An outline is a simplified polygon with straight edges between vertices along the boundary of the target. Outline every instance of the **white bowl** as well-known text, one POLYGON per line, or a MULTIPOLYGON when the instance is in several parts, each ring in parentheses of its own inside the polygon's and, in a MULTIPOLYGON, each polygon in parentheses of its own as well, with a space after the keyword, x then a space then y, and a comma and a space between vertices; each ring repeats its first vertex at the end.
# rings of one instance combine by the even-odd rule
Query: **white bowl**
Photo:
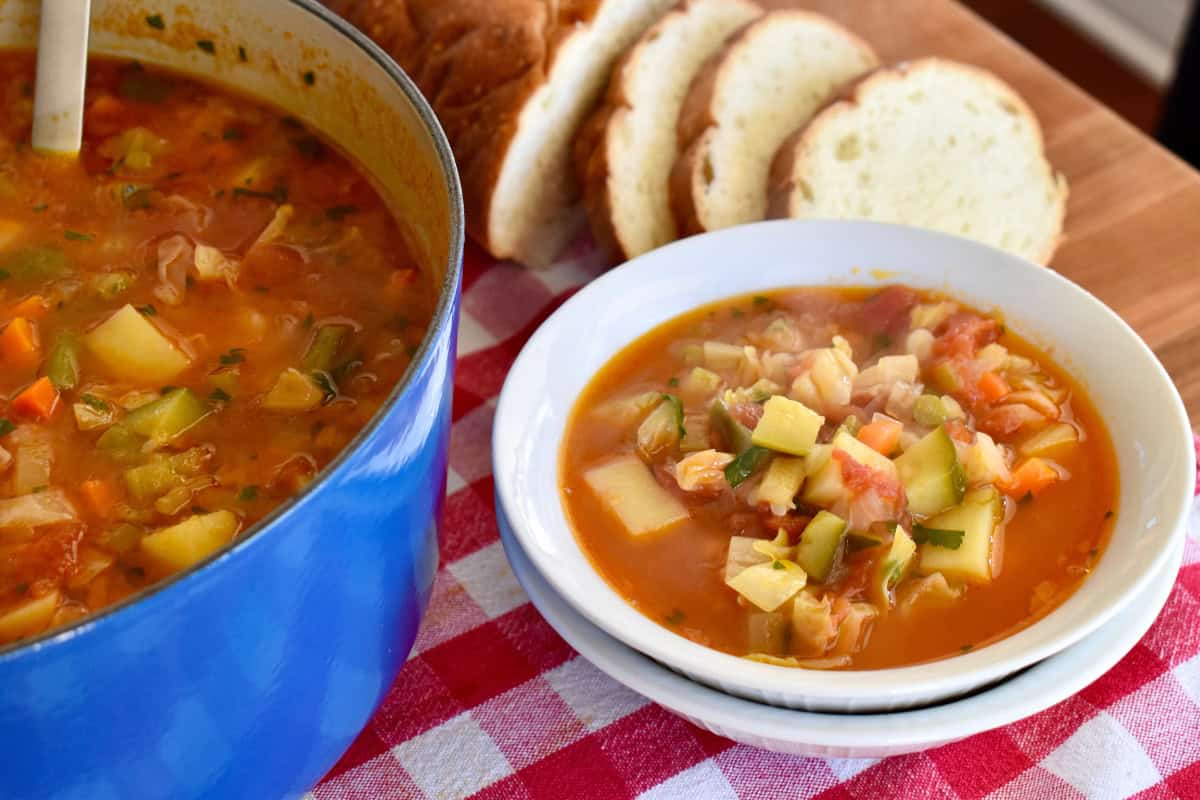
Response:
POLYGON ((1113 312, 1082 289, 1052 271, 971 241, 904 226, 844 221, 776 221, 729 229, 680 241, 628 262, 591 283, 559 308, 533 335, 512 367, 501 394, 495 418, 493 454, 498 505, 511 522, 514 534, 536 567, 577 611, 626 644, 698 681, 739 696, 786 707, 818 711, 886 711, 945 700, 1000 679, 1072 645, 1114 617, 1168 561, 1184 531, 1195 471, 1190 429, 1182 401, 1164 369, 1142 340, 1113 312), (946 292, 980 308, 1001 310, 1009 326, 1047 350, 1084 385, 1112 436, 1121 480, 1118 513, 1110 544, 1091 576, 1073 596, 1040 621, 1007 638, 967 654, 917 666, 865 671, 808 671, 757 663, 708 649, 674 633, 639 613, 605 582, 582 551, 566 520, 559 493, 558 456, 566 422, 580 391, 610 358, 640 335, 688 310, 732 295, 805 285, 865 285, 894 282, 946 292))
POLYGON ((506 521, 500 514, 501 538, 514 573, 536 608, 566 642, 607 675, 690 722, 737 742, 788 754, 832 758, 880 758, 932 748, 997 728, 1040 712, 1080 691, 1118 663, 1139 641, 1157 617, 1172 591, 1183 553, 1182 542, 1164 566, 1124 610, 1083 640, 990 688, 953 701, 921 709, 879 714, 828 714, 780 708, 728 695, 684 678, 620 642, 583 618, 549 586, 516 542, 506 521))

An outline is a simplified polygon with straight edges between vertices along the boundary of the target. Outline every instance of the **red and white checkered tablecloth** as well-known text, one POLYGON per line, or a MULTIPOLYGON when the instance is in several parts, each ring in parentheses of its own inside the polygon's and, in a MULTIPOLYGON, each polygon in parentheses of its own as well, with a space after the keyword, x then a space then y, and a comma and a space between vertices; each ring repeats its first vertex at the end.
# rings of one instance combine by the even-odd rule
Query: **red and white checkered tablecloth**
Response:
POLYGON ((397 798, 485 798, 565 800, 569 798, 819 798, 826 800, 893 798, 1085 798, 1200 799, 1200 512, 1195 521, 1178 581, 1159 620, 1141 642, 1114 669, 1074 697, 1031 718, 928 752, 879 760, 832 760, 786 756, 739 745, 686 723, 599 672, 558 637, 529 602, 507 565, 494 519, 490 445, 495 402, 508 369, 528 336, 561 302, 604 268, 582 241, 556 267, 540 272, 492 261, 471 245, 467 250, 441 571, 415 649, 380 708, 352 747, 308 797, 329 800, 397 798))

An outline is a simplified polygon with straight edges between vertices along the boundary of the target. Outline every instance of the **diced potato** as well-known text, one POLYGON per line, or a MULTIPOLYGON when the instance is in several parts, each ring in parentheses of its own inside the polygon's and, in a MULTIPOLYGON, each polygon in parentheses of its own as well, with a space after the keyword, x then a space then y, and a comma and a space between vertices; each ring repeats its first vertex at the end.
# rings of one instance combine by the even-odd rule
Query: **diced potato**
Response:
POLYGON ((979 350, 975 357, 975 361, 982 371, 989 371, 998 372, 1006 366, 1008 359, 1008 349, 997 343, 990 343, 979 350))
POLYGON ((828 597, 819 599, 807 591, 801 591, 794 600, 791 622, 791 638, 790 642, 792 653, 797 656, 810 658, 824 656, 836 637, 838 630, 832 619, 832 607, 828 597))
POLYGON ((777 656, 782 654, 787 642, 787 631, 788 621, 785 615, 779 611, 773 612, 753 612, 746 615, 747 623, 747 648, 750 652, 777 656))
POLYGON ((1019 450, 1021 454, 1027 456, 1054 457, 1075 447, 1079 441, 1079 435, 1075 427, 1067 423, 1056 423, 1032 436, 1020 445, 1019 450))
POLYGON ((688 510, 675 496, 658 484, 647 466, 637 457, 631 455, 619 457, 585 472, 584 480, 608 509, 618 517, 630 535, 639 536, 663 530, 690 518, 688 510))
POLYGON ((190 367, 190 359, 145 317, 131 305, 127 304, 83 337, 83 341, 100 362, 115 376, 142 383, 157 383, 171 380, 190 367))
POLYGON ((974 442, 969 449, 965 464, 968 483, 974 486, 989 484, 1005 484, 1011 479, 1011 473, 1004 453, 988 434, 979 431, 974 442))
POLYGON ((298 413, 310 411, 320 406, 324 399, 324 392, 305 374, 294 368, 287 368, 280 374, 275 383, 262 401, 262 407, 268 410, 289 413, 298 413))
POLYGON ((52 591, 42 596, 25 602, 0 615, 0 642, 8 642, 38 633, 48 626, 58 606, 60 595, 58 591, 52 591))
POLYGON ((964 535, 959 548, 952 549, 927 543, 920 545, 920 570, 925 573, 942 572, 947 578, 978 583, 989 583, 992 578, 990 564, 993 534, 1003 515, 1002 501, 997 490, 992 486, 968 492, 962 504, 925 521, 923 526, 934 529, 963 531, 964 535))
POLYGON ((146 535, 141 541, 141 551, 158 567, 169 572, 179 571, 203 560, 233 539, 239 525, 238 517, 226 509, 193 516, 179 523, 146 535))
POLYGON ((780 516, 795 508, 794 499, 804 481, 806 474, 805 462, 803 458, 783 456, 773 458, 763 479, 757 489, 756 502, 769 505, 773 514, 780 516))
POLYGON ((703 344, 703 358, 705 366, 712 370, 730 370, 737 369, 745 355, 744 348, 740 346, 718 341, 708 341, 703 344))
POLYGON ((773 560, 749 567, 731 579, 727 579, 725 583, 762 611, 773 612, 803 589, 807 581, 807 574, 794 562, 783 560, 773 560))
POLYGON ((906 352, 915 356, 921 362, 927 361, 932 353, 932 349, 934 341, 934 335, 927 329, 920 328, 911 330, 906 339, 905 346, 906 352))
POLYGON ((842 337, 835 337, 835 346, 808 352, 805 357, 805 370, 793 380, 789 395, 814 409, 824 410, 849 404, 854 380, 858 373, 857 365, 853 361, 849 346, 842 337))
POLYGON ((957 306, 950 302, 941 302, 932 304, 919 304, 913 307, 910 313, 911 328, 923 328, 931 330, 936 329, 944 320, 957 311, 957 306))
POLYGON ((683 397, 690 401, 700 401, 715 394, 721 388, 722 380, 716 373, 702 367, 695 367, 681 380, 680 392, 683 397))
POLYGON ((815 443, 820 429, 824 422, 824 417, 808 408, 802 403, 776 394, 768 399, 764 405, 763 414, 752 434, 752 444, 796 456, 804 456, 815 443))

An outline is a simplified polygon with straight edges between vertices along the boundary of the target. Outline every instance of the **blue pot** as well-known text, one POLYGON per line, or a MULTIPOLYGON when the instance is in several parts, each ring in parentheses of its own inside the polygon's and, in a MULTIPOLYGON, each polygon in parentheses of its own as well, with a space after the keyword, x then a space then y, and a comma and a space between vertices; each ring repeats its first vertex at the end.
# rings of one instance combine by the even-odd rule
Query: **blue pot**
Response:
MULTIPOLYGON (((311 787, 348 747, 391 685, 413 642, 437 566, 437 533, 444 496, 463 234, 461 195, 448 145, 431 112, 412 84, 382 52, 309 0, 209 0, 184 10, 179 5, 93 0, 92 50, 160 64, 250 91, 322 130, 367 169, 404 224, 411 247, 441 283, 435 319, 413 364, 382 410, 319 479, 223 552, 178 576, 92 617, 28 643, 0 650, 0 798, 256 798, 297 796, 311 787), (216 43, 216 56, 196 50, 191 41, 202 31, 216 43), (132 23, 162 13, 165 31, 132 23), (174 45, 173 24, 180 18, 193 28, 174 45), (236 43, 248 49, 248 63, 238 60, 236 43)), ((31 0, 0 0, 0 46, 33 46, 37 4, 31 0)))

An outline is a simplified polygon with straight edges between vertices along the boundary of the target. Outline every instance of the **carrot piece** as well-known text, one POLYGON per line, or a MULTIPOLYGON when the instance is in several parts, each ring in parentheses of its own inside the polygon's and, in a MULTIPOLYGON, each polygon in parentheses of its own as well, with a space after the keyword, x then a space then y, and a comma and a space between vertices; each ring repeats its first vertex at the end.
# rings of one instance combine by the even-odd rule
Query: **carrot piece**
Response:
POLYGON ((860 428, 857 435, 859 440, 878 452, 886 456, 895 451, 902 431, 902 426, 899 422, 888 419, 877 419, 860 428))
POLYGON ((57 407, 59 399, 59 393, 48 378, 44 376, 39 378, 11 400, 10 411, 38 419, 47 419, 52 416, 57 407))
POLYGON ((6 366, 20 370, 33 369, 41 362, 41 350, 35 325, 24 317, 16 317, 0 333, 0 358, 6 366))
POLYGON ((1005 493, 1018 498, 1028 495, 1036 496, 1050 486, 1060 480, 1060 476, 1057 470, 1042 458, 1032 457, 1025 460, 1012 474, 1010 480, 1000 487, 1005 493))
POLYGON ((983 373, 979 381, 979 388, 988 401, 995 402, 1001 399, 1011 393, 1011 387, 1006 383, 1002 377, 994 372, 989 371, 983 373))
POLYGON ((30 320, 39 319, 47 313, 48 308, 44 298, 39 294, 34 294, 24 299, 15 305, 10 309, 10 314, 15 317, 21 317, 30 320))
POLYGON ((109 518, 119 499, 119 492, 115 483, 109 480, 94 478, 83 481, 80 485, 80 491, 88 508, 100 517, 109 518))

